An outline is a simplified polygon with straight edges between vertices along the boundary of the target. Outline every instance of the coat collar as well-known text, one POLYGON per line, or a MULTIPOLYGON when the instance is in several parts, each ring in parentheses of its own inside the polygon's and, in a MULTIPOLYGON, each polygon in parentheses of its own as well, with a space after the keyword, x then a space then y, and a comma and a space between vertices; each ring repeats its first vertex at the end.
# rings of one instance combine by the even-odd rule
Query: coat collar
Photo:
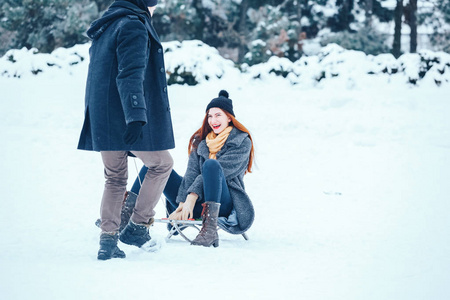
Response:
POLYGON ((150 34, 155 40, 156 41, 160 44, 161 44, 159 37, 151 22, 149 22, 146 18, 145 23, 145 25, 147 29, 147 30, 150 34))
MULTIPOLYGON (((217 153, 216 157, 218 158, 231 147, 240 146, 244 140, 244 139, 248 137, 248 134, 237 129, 237 128, 233 127, 227 140, 220 151, 217 153)), ((202 140, 199 144, 197 150, 197 154, 207 159, 209 158, 209 149, 207 145, 206 144, 206 140, 202 140)))
POLYGON ((147 30, 154 40, 160 44, 161 44, 159 37, 156 31, 151 23, 151 18, 150 14, 142 1, 143 0, 124 1, 126 0, 118 0, 113 3, 103 15, 102 17, 94 21, 91 25, 86 34, 92 39, 96 39, 116 20, 125 16, 130 15, 135 15, 144 23, 147 30))

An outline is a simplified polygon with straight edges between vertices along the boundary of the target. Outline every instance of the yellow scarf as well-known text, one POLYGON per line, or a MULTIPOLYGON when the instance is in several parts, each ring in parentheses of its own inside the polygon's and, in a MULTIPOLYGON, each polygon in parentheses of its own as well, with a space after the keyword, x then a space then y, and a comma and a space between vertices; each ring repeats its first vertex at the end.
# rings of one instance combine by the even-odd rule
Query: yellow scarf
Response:
POLYGON ((206 143, 209 149, 210 155, 209 153, 209 158, 212 159, 216 159, 216 153, 220 151, 227 139, 233 127, 231 126, 226 127, 222 132, 217 135, 212 130, 206 137, 206 143))

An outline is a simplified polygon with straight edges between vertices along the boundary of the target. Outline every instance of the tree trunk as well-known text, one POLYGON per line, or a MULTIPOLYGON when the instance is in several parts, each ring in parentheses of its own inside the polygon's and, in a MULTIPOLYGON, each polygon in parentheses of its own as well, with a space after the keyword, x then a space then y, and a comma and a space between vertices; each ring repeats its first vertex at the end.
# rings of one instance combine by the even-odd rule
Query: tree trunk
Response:
POLYGON ((417 0, 410 0, 409 3, 410 8, 409 11, 409 25, 411 30, 410 33, 410 53, 416 53, 417 49, 417 0))
POLYGON ((302 17, 302 9, 303 5, 306 5, 304 0, 293 0, 294 15, 291 17, 294 19, 298 22, 299 25, 296 29, 296 37, 295 39, 291 41, 290 39, 289 44, 289 48, 290 48, 288 52, 289 53, 288 57, 291 61, 295 61, 299 59, 303 55, 303 51, 302 47, 303 45, 302 38, 303 40, 302 29, 301 21, 302 17))
POLYGON ((401 29, 402 25, 403 5, 403 0, 396 0, 396 6, 394 11, 395 29, 394 35, 393 48, 392 52, 395 58, 398 58, 401 54, 401 29))
POLYGON ((198 26, 196 27, 195 34, 195 39, 202 40, 203 40, 204 34, 203 34, 205 26, 205 17, 204 8, 202 2, 202 0, 193 0, 192 5, 195 9, 197 13, 197 15, 200 21, 199 22, 198 26))
POLYGON ((342 16, 343 28, 346 30, 350 30, 350 22, 351 22, 350 18, 352 6, 352 1, 354 0, 343 0, 342 7, 342 16))
POLYGON ((249 0, 242 0, 242 1, 240 5, 240 16, 238 28, 239 32, 240 40, 240 44, 238 50, 238 62, 240 63, 244 61, 244 57, 248 49, 247 46, 248 29, 246 25, 247 17, 247 12, 249 8, 249 0))
POLYGON ((300 35, 302 31, 301 18, 302 20, 302 2, 301 0, 297 0, 297 6, 296 8, 297 14, 296 18, 299 24, 299 25, 297 29, 297 35, 299 38, 300 40, 300 35))
POLYGON ((365 16, 366 18, 365 23, 366 27, 372 27, 372 23, 373 5, 373 0, 365 0, 365 16))

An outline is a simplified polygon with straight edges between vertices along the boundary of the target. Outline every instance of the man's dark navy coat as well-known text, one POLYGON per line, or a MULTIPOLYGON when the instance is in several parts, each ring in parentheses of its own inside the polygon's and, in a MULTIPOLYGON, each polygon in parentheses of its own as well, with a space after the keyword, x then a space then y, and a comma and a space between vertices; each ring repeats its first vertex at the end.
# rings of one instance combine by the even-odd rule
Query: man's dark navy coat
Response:
POLYGON ((167 87, 162 47, 157 34, 151 23, 151 18, 143 0, 120 0, 114 2, 101 18, 93 22, 87 34, 93 40, 90 50, 90 62, 86 88, 85 105, 85 120, 77 149, 99 151, 154 151, 165 150, 175 148, 170 110, 167 92, 167 87), (135 121, 144 122, 142 138, 132 145, 126 145, 123 140, 123 135, 126 129, 126 125, 135 121))

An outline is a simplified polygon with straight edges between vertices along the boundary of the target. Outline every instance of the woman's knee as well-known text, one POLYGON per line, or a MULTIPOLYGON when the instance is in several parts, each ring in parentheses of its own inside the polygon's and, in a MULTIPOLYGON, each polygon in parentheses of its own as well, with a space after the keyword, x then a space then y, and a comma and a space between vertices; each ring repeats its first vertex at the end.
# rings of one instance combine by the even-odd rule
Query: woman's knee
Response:
POLYGON ((202 167, 203 172, 215 172, 222 171, 221 165, 220 164, 217 160, 213 159, 209 159, 205 161, 202 167))

